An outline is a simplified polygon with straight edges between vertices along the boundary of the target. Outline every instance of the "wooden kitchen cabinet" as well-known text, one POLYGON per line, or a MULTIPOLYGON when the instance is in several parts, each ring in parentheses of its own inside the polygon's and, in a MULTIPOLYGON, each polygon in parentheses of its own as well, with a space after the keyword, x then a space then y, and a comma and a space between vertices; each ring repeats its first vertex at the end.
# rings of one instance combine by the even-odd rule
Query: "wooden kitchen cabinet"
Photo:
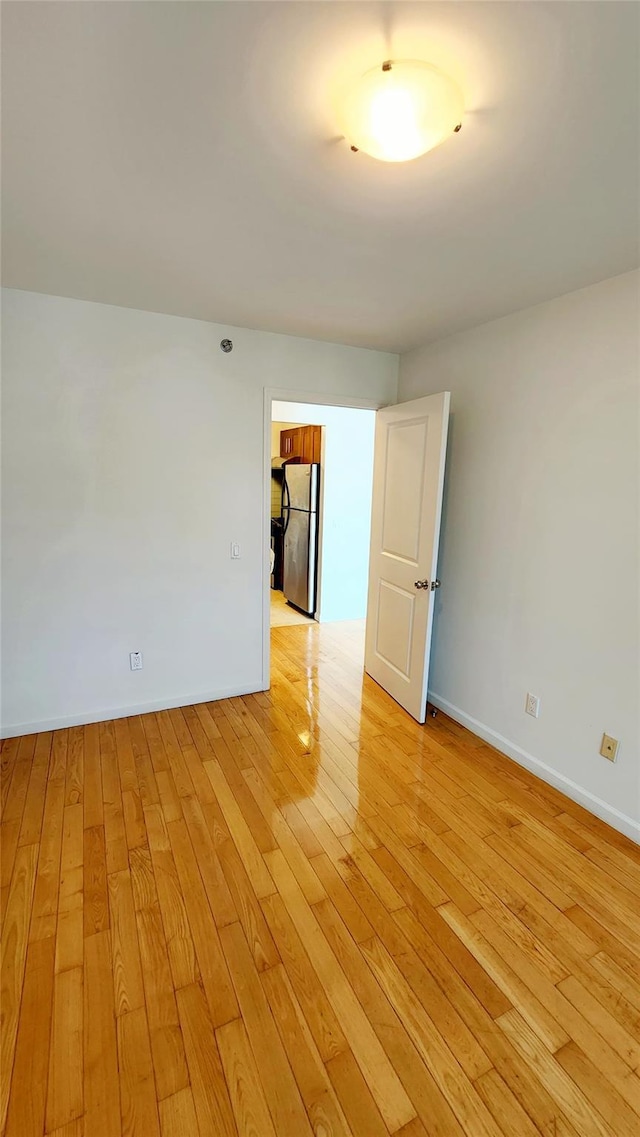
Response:
POLYGON ((302 429, 302 462, 308 463, 320 461, 320 449, 321 427, 317 426, 307 426, 302 429))
POLYGON ((286 459, 290 459, 294 457, 299 457, 301 446, 301 440, 299 437, 301 428, 290 428, 280 432, 280 456, 286 459))
POLYGON ((321 454, 321 426, 313 425, 291 428, 281 431, 280 438, 280 456, 288 460, 295 459, 302 463, 320 462, 321 454))

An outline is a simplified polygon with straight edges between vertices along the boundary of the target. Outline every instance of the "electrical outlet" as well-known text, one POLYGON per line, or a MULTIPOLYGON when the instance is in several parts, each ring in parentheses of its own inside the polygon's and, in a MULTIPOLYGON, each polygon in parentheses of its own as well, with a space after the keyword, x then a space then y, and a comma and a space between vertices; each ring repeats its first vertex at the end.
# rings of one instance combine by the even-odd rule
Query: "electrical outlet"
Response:
POLYGON ((540 702, 539 697, 527 692, 525 707, 525 712, 535 718, 539 718, 540 702))
POLYGON ((600 750, 600 755, 612 762, 616 762, 617 753, 619 744, 618 740, 606 734, 603 734, 600 750))
POLYGON ((143 658, 141 652, 130 652, 130 667, 131 671, 135 671, 143 669, 143 658))

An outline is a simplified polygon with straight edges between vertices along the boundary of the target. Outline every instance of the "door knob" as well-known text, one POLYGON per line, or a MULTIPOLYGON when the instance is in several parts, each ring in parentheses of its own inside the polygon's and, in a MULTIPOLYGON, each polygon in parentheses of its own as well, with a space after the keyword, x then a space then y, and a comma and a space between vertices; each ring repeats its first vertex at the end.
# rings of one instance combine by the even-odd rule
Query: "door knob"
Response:
POLYGON ((429 589, 429 579, 426 580, 419 580, 414 582, 416 589, 429 589))

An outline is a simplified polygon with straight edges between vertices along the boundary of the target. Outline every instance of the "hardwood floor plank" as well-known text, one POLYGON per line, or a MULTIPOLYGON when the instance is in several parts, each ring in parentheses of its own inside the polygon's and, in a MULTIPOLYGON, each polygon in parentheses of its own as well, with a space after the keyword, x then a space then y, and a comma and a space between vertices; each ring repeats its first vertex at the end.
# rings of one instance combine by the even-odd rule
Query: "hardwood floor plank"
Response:
POLYGON ((434 1137, 462 1137, 463 1130, 412 1041, 407 1027, 378 982, 374 972, 367 966, 363 967, 364 956, 331 906, 323 901, 315 910, 326 937, 331 947, 376 1033, 378 1038, 394 1069, 398 1072, 404 1087, 415 1109, 434 1137))
POLYGON ((105 844, 108 874, 128 868, 128 855, 120 781, 117 758, 114 722, 104 722, 99 725, 100 753, 102 778, 105 844))
POLYGON ((46 1137, 89 1137, 85 1134, 84 1119, 77 1119, 65 1126, 49 1133, 46 1137))
POLYGON ((475 1088, 498 1124, 500 1132, 516 1134, 520 1137, 538 1137, 539 1131, 506 1084, 494 1068, 479 1077, 475 1082, 475 1088))
POLYGON ((509 1089, 542 1132, 552 1132, 555 1125, 560 1133, 559 1108, 525 1063, 518 1052, 508 1046, 501 1031, 479 998, 470 989, 442 951, 419 925, 414 914, 405 909, 395 915, 396 921, 409 930, 412 942, 440 985, 487 1053, 495 1068, 507 1085, 509 1089))
POLYGON ((564 829, 568 828, 584 836, 589 846, 605 849, 621 863, 627 865, 631 862, 636 872, 640 874, 640 846, 627 838, 596 816, 582 809, 569 799, 564 799, 563 806, 567 810, 558 816, 557 821, 564 829))
POLYGON ((46 1118, 47 1131, 55 1130, 82 1116, 84 1112, 83 1089, 83 968, 77 967, 55 974, 46 1118))
POLYGON ((16 854, 19 842, 21 823, 19 818, 12 821, 4 821, 0 827, 0 882, 2 889, 6 891, 6 897, 8 895, 13 875, 16 854))
POLYGON ((162 808, 165 822, 173 820, 179 820, 182 815, 180 800, 175 785, 172 773, 170 769, 156 769, 155 773, 156 783, 158 790, 159 802, 162 808))
POLYGON ((275 886, 249 827, 219 764, 215 760, 203 763, 221 809, 257 897, 261 899, 275 892, 275 886))
POLYGON ((279 962, 279 955, 259 902, 250 881, 236 847, 232 841, 228 840, 219 845, 217 853, 225 882, 231 896, 235 919, 225 921, 226 924, 240 920, 257 969, 262 970, 279 962))
POLYGON ((49 731, 37 736, 20 830, 19 837, 19 845, 26 845, 39 842, 41 833, 48 773, 53 734, 49 731))
POLYGON ((277 1133, 294 1132, 302 1137, 311 1137, 312 1131, 300 1094, 271 1013, 240 924, 236 923, 222 929, 221 938, 233 980, 243 1019, 260 1074, 262 1086, 277 1133))
POLYGON ((640 979, 634 981, 624 968, 620 967, 614 958, 603 951, 596 954, 590 962, 593 967, 624 997, 632 1004, 636 1011, 640 1011, 640 979))
POLYGON ((1 774, 0 785, 0 796, 2 808, 2 817, 4 817, 4 812, 10 789, 13 775, 20 745, 22 741, 20 737, 15 737, 2 740, 2 750, 0 754, 0 770, 1 774))
POLYGON ((324 1062, 330 1061, 333 1057, 347 1049, 347 1043, 334 1011, 323 989, 318 984, 317 976, 292 920, 280 896, 276 895, 263 900, 262 905, 293 989, 299 1002, 303 1009, 308 1026, 324 1062))
POLYGON ((237 1137, 238 1130, 235 1121, 221 1063, 213 1025, 210 1018, 204 993, 198 985, 194 984, 176 991, 181 1026, 184 1039, 194 1103, 201 1137, 237 1137))
POLYGON ((101 825, 84 829, 84 842, 83 859, 84 871, 83 920, 85 937, 104 931, 109 927, 109 909, 107 879, 107 868, 104 830, 101 825))
POLYGON ((126 720, 130 743, 134 758, 140 797, 143 807, 145 806, 159 803, 159 794, 153 766, 146 739, 142 719, 139 715, 126 720))
POLYGON ((337 1055, 328 1062, 326 1067, 335 1091, 355 1137, 365 1133, 369 1137, 388 1137, 389 1131, 385 1124, 353 1053, 348 1049, 337 1055))
POLYGON ((603 1034, 595 1031, 590 1024, 571 1003, 567 1003, 561 990, 555 986, 518 950, 513 952, 500 936, 492 941, 496 947, 502 946, 502 954, 508 958, 510 954, 514 969, 528 986, 544 1004, 547 1009, 557 1022, 561 1021, 567 1033, 598 1066, 602 1073, 612 1085, 616 1087, 625 1099, 632 1091, 629 1072, 608 1044, 603 1034))
MULTIPOLYGON (((347 856, 343 859, 347 865, 355 864, 374 893, 388 911, 394 911, 404 906, 404 900, 393 886, 372 856, 355 834, 351 833, 342 840, 347 856)), ((444 895, 439 899, 444 901, 444 895)))
POLYGON ((150 1041, 158 1097, 160 1101, 179 1092, 189 1084, 189 1079, 182 1035, 160 910, 156 903, 136 912, 150 1041))
POLYGON ((67 806, 64 811, 56 940, 56 972, 83 966, 84 877, 84 850, 83 807, 81 803, 67 806))
POLYGON ((252 766, 239 743, 235 741, 230 748, 220 741, 215 744, 215 758, 232 792, 234 800, 241 812, 257 847, 262 854, 277 848, 277 843, 271 822, 265 820, 259 805, 244 778, 245 768, 252 766))
POLYGON ((413 1042, 443 1095, 449 1103, 469 1137, 499 1137, 499 1130, 457 1060, 433 1026, 424 1010, 414 997, 411 989, 378 939, 375 937, 361 948, 385 993, 406 1027, 413 1042))
POLYGON ((134 754, 131 736, 126 719, 119 719, 114 721, 114 734, 121 789, 122 793, 129 792, 138 792, 139 788, 134 754))
POLYGON ((267 854, 268 863, 277 882, 279 891, 300 935, 313 966, 334 1010, 343 1031, 386 1123, 392 1133, 415 1116, 415 1110, 387 1057, 373 1029, 325 938, 295 879, 281 853, 267 854))
POLYGON ((511 1040, 516 1048, 534 1068, 538 1076, 549 1091, 578 1132, 586 1137, 611 1137, 603 1120, 594 1110, 574 1081, 567 1075, 554 1056, 547 1049, 535 1033, 515 1009, 508 1012, 497 1020, 500 1027, 511 1040))
POLYGON ((155 881, 175 988, 186 986, 199 981, 200 976, 192 934, 186 907, 186 902, 180 883, 163 812, 161 806, 152 806, 144 810, 155 881))
MULTIPOLYGON (((184 798, 182 802, 182 810, 194 849, 198 849, 198 865, 207 896, 216 925, 220 927, 237 919, 236 907, 222 869, 219 857, 208 827, 200 801, 196 798, 184 798)), ((210 785, 205 773, 205 783, 210 785)))
POLYGON ((50 1033, 53 997, 55 940, 51 937, 30 944, 27 952, 25 978, 21 1004, 10 1100, 5 1137, 41 1137, 45 1130, 45 1120, 50 1048, 50 1033))
POLYGON ((577 976, 569 976, 558 985, 558 989, 573 1005, 591 1025, 596 1035, 605 1040, 609 1045, 633 1071, 640 1073, 640 1038, 635 1038, 598 1000, 577 976))
POLYGON ((2 814, 3 824, 16 820, 19 829, 22 820, 29 786, 29 782, 32 766, 32 754, 35 747, 35 736, 26 736, 19 740, 18 754, 9 783, 9 788, 2 814))
POLYGON ((314 1133, 326 1133, 328 1137, 351 1137, 351 1130, 341 1109, 319 1053, 314 1043, 303 1013, 296 999, 283 966, 279 965, 263 973, 261 978, 279 1033, 302 1097, 314 1133))
POLYGON ((159 1106, 161 1133, 162 1137, 198 1137, 199 1130, 191 1088, 189 1086, 160 1101, 159 1106))
POLYGON ((193 939, 197 959, 213 1025, 217 1027, 237 1017, 239 1013, 236 998, 216 927, 184 820, 177 822, 170 822, 167 827, 176 862, 177 871, 193 939))
POLYGON ((328 856, 323 853, 313 859, 315 871, 324 884, 328 896, 348 928, 354 939, 359 942, 369 939, 374 934, 372 926, 328 856))
POLYGON ((138 938, 132 890, 129 869, 108 875, 108 884, 110 919, 113 975, 116 1017, 144 1007, 144 998, 138 938))
POLYGON ((152 862, 151 855, 148 845, 129 850, 129 858, 130 874, 135 912, 158 903, 158 899, 152 862))
POLYGON ((555 1058, 563 1069, 580 1088, 610 1130, 618 1137, 637 1137, 640 1121, 640 1082, 632 1075, 627 1076, 630 1090, 626 1102, 616 1090, 600 1077, 598 1068, 580 1049, 574 1042, 570 1042, 555 1054, 555 1058))
POLYGON ((147 839, 142 800, 137 790, 123 790, 122 797, 125 832, 127 844, 129 851, 137 847, 145 847, 147 839))
POLYGON ((0 974, 0 999, 2 1011, 0 1034, 0 1133, 3 1129, 6 1121, 16 1041, 18 1032, 20 1006, 27 955, 29 925, 38 861, 38 848, 35 844, 20 848, 17 853, 3 930, 3 953, 0 974))
POLYGON ((159 1114, 153 1072, 149 1035, 145 1010, 141 1007, 119 1015, 117 1022, 117 1038, 123 1137, 160 1137, 159 1114))
POLYGON ((237 1019, 217 1029, 216 1034, 227 1084, 238 1129, 239 1137, 277 1137, 264 1095, 255 1061, 242 1020, 237 1019))
POLYGON ((84 727, 84 780, 83 791, 84 825, 86 829, 104 825, 104 812, 102 792, 102 773, 99 746, 99 724, 91 724, 84 727))
POLYGON ((593 945, 590 952, 584 954, 591 959, 600 952, 604 952, 615 959, 617 965, 625 969, 631 978, 637 975, 638 954, 624 946, 606 925, 606 917, 596 918, 578 905, 574 905, 564 913, 571 922, 573 936, 582 933, 589 937, 589 942, 593 945))
POLYGON ((175 733, 169 711, 160 711, 155 716, 159 732, 172 775, 178 797, 182 798, 193 795, 194 789, 190 774, 175 733))
POLYGON ((82 803, 84 788, 84 728, 76 726, 69 729, 66 766, 65 793, 65 805, 69 806, 82 803))
POLYGON ((114 997, 110 932, 106 930, 85 937, 84 991, 84 1121, 86 1132, 93 1137, 122 1137, 114 997))
POLYGON ((326 894, 323 885, 287 823, 270 796, 266 791, 256 771, 251 769, 244 771, 244 778, 258 806, 270 825, 276 846, 281 850, 310 904, 324 898, 326 894))
MULTIPOLYGON (((441 912, 427 902, 422 893, 408 877, 402 868, 386 854, 384 862, 385 869, 403 895, 414 916, 414 920, 445 957, 449 959, 459 974, 494 1018, 508 1010, 513 1005, 504 992, 458 934, 451 928, 441 912)), ((401 908, 395 915, 396 920, 402 920, 405 911, 401 908)))
POLYGON ((64 771, 54 773, 52 765, 47 785, 41 837, 39 844, 38 864, 29 937, 30 941, 55 935, 57 916, 64 810, 64 771))
POLYGON ((477 961, 485 968, 510 1001, 520 1012, 551 1052, 558 1049, 569 1041, 569 1036, 559 1023, 550 1015, 545 1006, 507 962, 470 922, 451 904, 441 906, 439 911, 475 956, 477 961))

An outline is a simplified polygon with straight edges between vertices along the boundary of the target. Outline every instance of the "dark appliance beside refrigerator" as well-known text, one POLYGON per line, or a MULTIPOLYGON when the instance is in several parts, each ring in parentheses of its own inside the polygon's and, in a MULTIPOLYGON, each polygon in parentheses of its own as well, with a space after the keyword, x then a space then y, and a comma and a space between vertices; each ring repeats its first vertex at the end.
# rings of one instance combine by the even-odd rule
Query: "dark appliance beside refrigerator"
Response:
POLYGON ((283 593, 287 601, 307 615, 314 616, 316 607, 317 571, 319 479, 319 463, 303 464, 286 464, 283 469, 282 510, 284 537, 283 560, 283 593))
POLYGON ((283 587, 283 569, 284 547, 284 522, 282 517, 271 517, 271 546, 274 552, 274 565, 272 575, 271 573, 271 588, 281 591, 283 587))

